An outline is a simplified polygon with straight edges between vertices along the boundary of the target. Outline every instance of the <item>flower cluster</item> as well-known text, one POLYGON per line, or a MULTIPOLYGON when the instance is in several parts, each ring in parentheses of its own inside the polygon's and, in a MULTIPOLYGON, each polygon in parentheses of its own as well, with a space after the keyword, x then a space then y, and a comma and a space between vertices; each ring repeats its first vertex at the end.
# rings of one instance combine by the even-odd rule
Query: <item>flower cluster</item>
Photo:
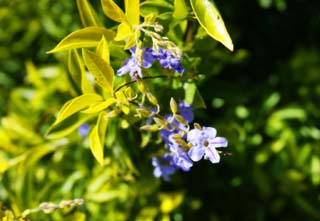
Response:
MULTIPOLYGON (((186 172, 190 170, 193 165, 193 162, 197 162, 203 158, 209 160, 213 163, 217 163, 221 160, 219 154, 216 148, 223 147, 227 147, 227 140, 222 137, 216 137, 217 132, 215 128, 207 127, 200 128, 199 125, 193 129, 189 130, 188 126, 176 120, 173 120, 171 126, 166 129, 161 129, 160 134, 166 145, 167 151, 161 158, 153 157, 152 159, 152 163, 154 167, 154 177, 161 177, 168 182, 169 176, 179 169, 186 172)), ((179 102, 178 111, 187 123, 193 122, 193 107, 183 102, 179 102)), ((170 120, 175 116, 169 115, 165 117, 170 120)))
POLYGON ((131 56, 130 58, 126 59, 124 63, 120 69, 118 69, 117 73, 118 77, 129 73, 132 79, 135 80, 138 78, 142 78, 142 68, 146 69, 150 68, 153 64, 155 60, 158 60, 161 66, 168 69, 173 70, 181 74, 185 71, 182 65, 180 60, 180 56, 176 56, 174 53, 159 47, 157 51, 153 47, 146 48, 142 48, 141 58, 137 55, 137 47, 131 47, 133 48, 129 49, 131 56))

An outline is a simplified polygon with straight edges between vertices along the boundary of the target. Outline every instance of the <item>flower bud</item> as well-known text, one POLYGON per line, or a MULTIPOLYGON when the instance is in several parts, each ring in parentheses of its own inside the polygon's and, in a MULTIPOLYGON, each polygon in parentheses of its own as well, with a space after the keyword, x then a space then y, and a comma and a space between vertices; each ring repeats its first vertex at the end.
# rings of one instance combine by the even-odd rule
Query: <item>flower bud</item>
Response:
POLYGON ((140 130, 146 130, 144 131, 154 132, 159 130, 159 129, 158 125, 145 125, 141 127, 140 126, 140 130))
POLYGON ((137 108, 136 111, 144 117, 149 117, 153 114, 151 112, 146 109, 141 108, 137 108))
POLYGON ((149 101, 151 103, 154 105, 157 105, 158 103, 157 99, 156 98, 152 93, 149 92, 146 94, 149 101))
POLYGON ((173 100, 175 99, 171 97, 170 102, 170 108, 173 114, 176 114, 177 110, 177 104, 175 100, 173 100))

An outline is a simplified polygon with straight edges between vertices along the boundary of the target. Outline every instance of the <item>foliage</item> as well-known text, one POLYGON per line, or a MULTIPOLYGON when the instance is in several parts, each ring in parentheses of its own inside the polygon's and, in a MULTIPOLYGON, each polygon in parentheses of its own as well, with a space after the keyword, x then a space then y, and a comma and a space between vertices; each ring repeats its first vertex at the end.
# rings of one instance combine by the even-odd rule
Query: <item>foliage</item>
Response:
MULTIPOLYGON (((218 3, 234 42, 236 50, 232 54, 211 38, 219 40, 230 49, 234 48, 226 29, 217 34, 205 15, 211 11, 214 15, 221 16, 211 1, 142 1, 137 8, 139 1, 118 1, 104 0, 100 2, 79 0, 75 2, 39 1, 36 7, 26 4, 27 11, 37 11, 29 20, 46 17, 59 26, 59 30, 43 24, 46 31, 61 30, 53 39, 27 27, 28 20, 16 19, 25 13, 8 13, 14 3, 1 8, 9 22, 21 28, 20 32, 33 32, 35 38, 17 53, 13 47, 0 47, 9 54, 1 68, 5 96, 0 129, 0 199, 6 207, 0 214, 10 219, 27 216, 30 220, 232 220, 265 220, 274 219, 289 220, 302 219, 319 220, 320 153, 319 148, 320 132, 317 123, 320 115, 316 105, 319 94, 319 59, 316 26, 312 11, 317 7, 297 2, 273 1, 257 1, 262 8, 252 2, 250 8, 239 12, 239 5, 248 1, 218 3), (164 182, 154 177, 150 158, 162 155, 164 151, 162 137, 157 134, 158 129, 170 125, 162 115, 169 114, 182 124, 189 120, 179 112, 177 101, 183 100, 194 106, 195 119, 202 125, 213 126, 218 129, 218 134, 228 139, 230 156, 221 157, 222 163, 213 165, 209 161, 199 162, 187 173, 180 171, 172 176, 170 182, 164 182), (173 50, 182 49, 181 61, 186 73, 182 76, 178 67, 171 65, 164 71, 157 59, 150 68, 141 69, 142 78, 132 75, 117 76, 125 59, 141 58, 147 48, 157 45, 160 41, 173 50), (76 5, 84 28, 77 30, 77 21, 65 19, 41 11, 47 2, 54 5, 64 6, 70 10, 69 16, 75 17, 76 5), (297 27, 291 20, 303 5, 307 11, 301 33, 289 36, 287 27, 297 27), (77 198, 84 199, 84 204, 74 208, 64 208, 59 201, 77 198), (27 74, 22 83, 17 71, 6 68, 13 60, 20 69, 24 65, 27 74), (57 52, 60 64, 48 65, 53 56, 43 53, 56 43, 61 40, 50 52, 57 52), (41 204, 61 209, 50 214, 25 212, 42 210, 41 204), (278 28, 275 33, 264 34, 268 41, 259 42, 262 33, 269 31, 275 24, 278 28), (33 56, 28 55, 27 45, 34 46, 33 56), (130 53, 123 51, 137 45, 138 49, 130 53), (249 15, 260 12, 255 21, 249 15), (151 115, 159 106, 161 111, 155 115, 151 115), (135 29, 138 24, 143 24, 143 30, 135 29), (283 24, 274 18, 286 18, 283 24), (200 4, 211 4, 207 8, 200 4), (144 104, 136 107, 134 103, 144 104)), ((7 32, 6 42, 16 42, 17 32, 7 32)), ((194 142, 190 137, 179 141, 194 142)))

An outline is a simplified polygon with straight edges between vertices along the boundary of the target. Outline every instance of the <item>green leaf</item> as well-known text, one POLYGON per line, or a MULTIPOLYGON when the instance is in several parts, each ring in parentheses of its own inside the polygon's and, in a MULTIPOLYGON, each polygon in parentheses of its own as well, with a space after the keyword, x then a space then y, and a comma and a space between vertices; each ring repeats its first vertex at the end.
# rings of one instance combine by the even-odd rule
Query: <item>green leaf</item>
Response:
POLYGON ((172 16, 177 19, 183 19, 187 17, 189 12, 185 0, 175 0, 174 3, 174 10, 172 16))
POLYGON ((93 26, 102 26, 102 24, 100 22, 96 13, 89 2, 86 0, 77 0, 77 5, 81 21, 81 22, 84 27, 93 26))
POLYGON ((95 116, 97 115, 89 115, 83 116, 75 114, 66 119, 62 122, 56 125, 52 125, 46 133, 46 138, 49 139, 59 139, 64 138, 72 133, 76 130, 84 123, 95 116))
POLYGON ((111 41, 114 37, 115 36, 114 32, 111 31, 105 28, 91 26, 93 27, 89 27, 78 30, 73 32, 67 36, 62 40, 60 42, 56 47, 48 52, 46 53, 53 53, 71 49, 89 47, 96 47, 103 36, 105 37, 107 41, 111 41))
POLYGON ((111 19, 118 22, 123 22, 127 20, 125 15, 121 8, 112 0, 101 0, 102 4, 102 8, 105 15, 111 19))
POLYGON ((219 12, 217 8, 213 3, 208 0, 190 0, 191 5, 196 17, 200 24, 206 31, 210 36, 220 42, 226 47, 230 50, 233 51, 233 44, 231 39, 226 29, 225 25, 219 12))
POLYGON ((77 112, 78 112, 86 107, 87 107, 96 102, 98 102, 102 100, 102 97, 97 94, 84 94, 73 99, 64 104, 60 111, 56 120, 53 125, 56 125, 64 120, 77 112))
POLYGON ((114 72, 111 66, 104 61, 101 57, 96 54, 92 52, 87 50, 83 50, 83 56, 90 73, 94 76, 98 85, 103 88, 106 92, 111 94, 113 91, 114 72))
POLYGON ((186 83, 184 84, 185 96, 184 101, 189 104, 191 104, 196 107, 206 108, 206 105, 204 101, 202 96, 198 90, 196 84, 194 83, 186 83))
POLYGON ((166 0, 149 0, 142 2, 140 5, 140 14, 144 17, 145 17, 151 14, 154 14, 158 16, 161 14, 169 12, 170 14, 170 16, 172 16, 172 12, 174 9, 173 5, 166 0))
POLYGON ((82 112, 83 113, 88 114, 97 113, 107 108, 116 102, 116 100, 112 97, 109 98, 105 100, 105 101, 93 104, 87 109, 82 112))
POLYGON ((120 41, 125 39, 131 35, 133 35, 132 29, 130 25, 126 22, 122 22, 124 23, 121 23, 118 27, 116 36, 114 40, 116 41, 120 41))
POLYGON ((125 0, 125 14, 129 23, 132 25, 136 25, 140 24, 140 0, 125 0))
POLYGON ((92 130, 89 136, 90 146, 91 151, 96 160, 101 164, 103 163, 104 155, 104 139, 108 122, 108 119, 104 116, 106 116, 106 113, 105 112, 101 112, 99 115, 97 123, 92 130))
POLYGON ((69 49, 68 64, 68 68, 72 78, 78 85, 81 85, 81 89, 84 94, 87 94, 94 93, 94 90, 86 75, 86 71, 85 70, 84 65, 77 50, 75 49, 71 49, 70 51, 69 49))
POLYGON ((110 55, 109 46, 107 41, 103 35, 102 38, 98 44, 96 52, 97 56, 98 55, 108 64, 110 64, 110 55))

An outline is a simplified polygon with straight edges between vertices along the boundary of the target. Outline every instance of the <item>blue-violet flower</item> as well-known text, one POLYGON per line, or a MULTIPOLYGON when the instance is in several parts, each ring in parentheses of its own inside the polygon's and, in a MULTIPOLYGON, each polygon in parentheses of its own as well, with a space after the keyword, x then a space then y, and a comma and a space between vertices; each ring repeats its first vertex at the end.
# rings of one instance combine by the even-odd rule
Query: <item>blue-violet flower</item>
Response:
POLYGON ((197 128, 190 130, 187 134, 187 141, 192 144, 191 148, 188 152, 189 157, 194 161, 198 161, 204 156, 205 159, 209 159, 212 163, 218 163, 220 160, 220 156, 217 151, 216 148, 221 147, 225 147, 229 144, 228 143, 226 139, 222 137, 216 137, 217 132, 215 128, 209 127, 203 127, 202 130, 197 129, 197 128))

